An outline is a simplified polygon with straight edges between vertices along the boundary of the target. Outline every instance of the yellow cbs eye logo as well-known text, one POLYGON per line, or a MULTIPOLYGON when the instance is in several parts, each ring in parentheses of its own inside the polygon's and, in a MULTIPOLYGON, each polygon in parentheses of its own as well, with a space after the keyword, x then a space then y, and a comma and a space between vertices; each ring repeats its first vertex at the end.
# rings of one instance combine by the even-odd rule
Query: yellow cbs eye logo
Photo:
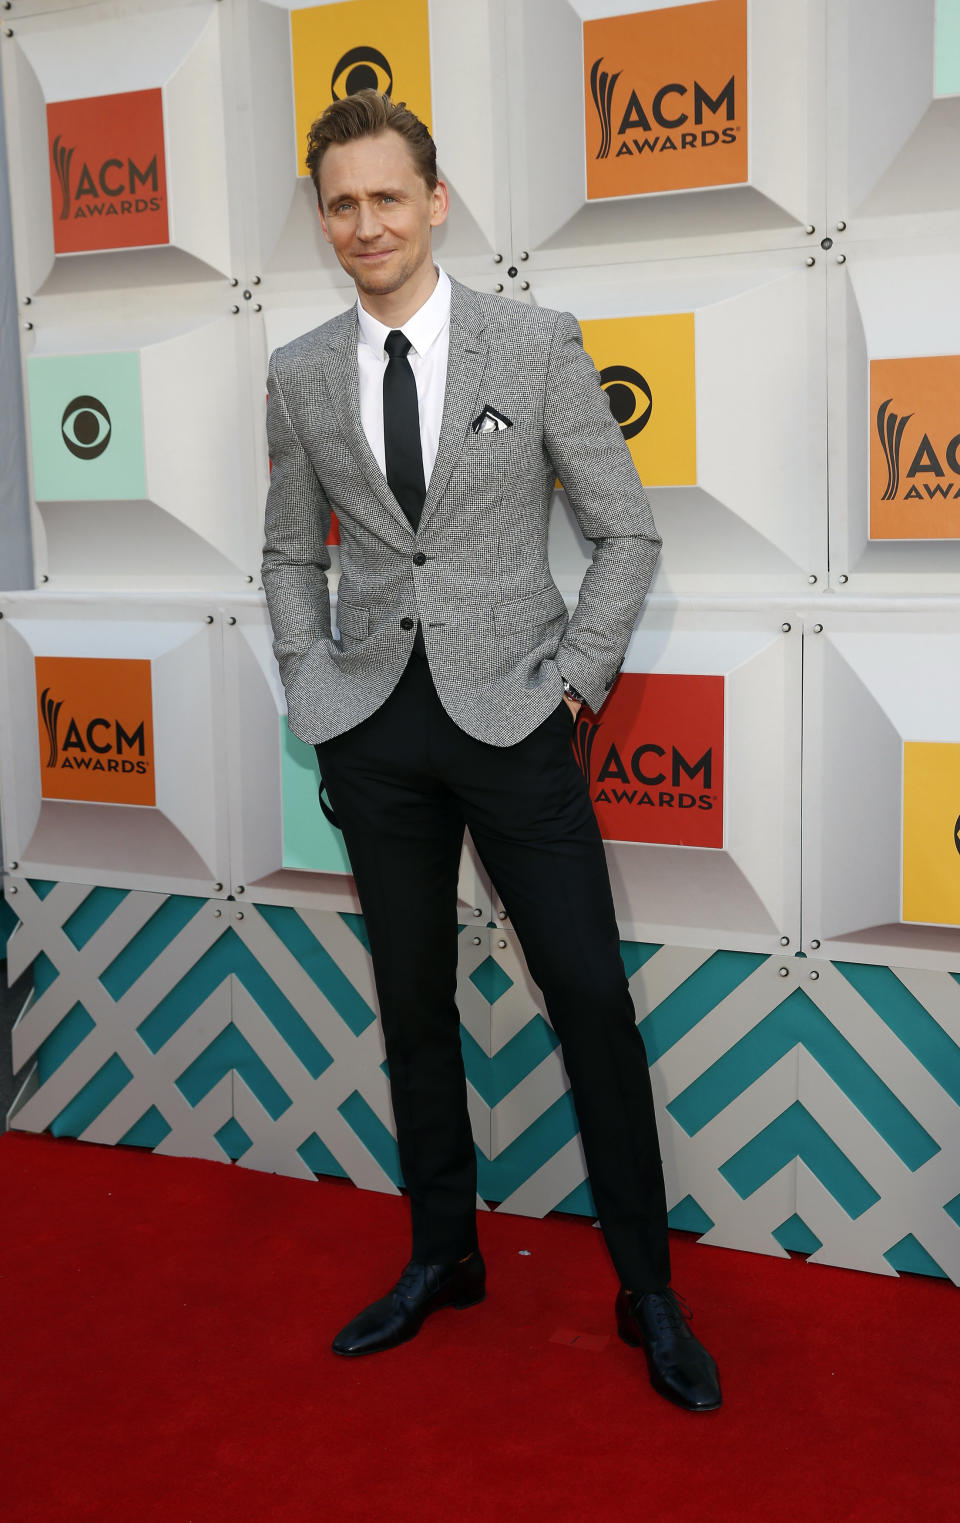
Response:
POLYGON ((61 435, 68 450, 77 458, 87 460, 97 458, 106 450, 112 435, 112 423, 105 405, 95 397, 83 395, 73 398, 64 410, 61 421, 61 435))
POLYGON ((332 99, 336 101, 364 89, 372 89, 391 97, 393 85, 392 68, 387 58, 378 50, 369 46, 357 46, 344 53, 334 67, 331 82, 332 99))
POLYGON ((638 372, 630 367, 621 365, 611 365, 603 368, 600 373, 600 380, 613 414, 620 426, 625 441, 631 439, 641 432, 650 420, 653 402, 651 389, 645 378, 638 372))

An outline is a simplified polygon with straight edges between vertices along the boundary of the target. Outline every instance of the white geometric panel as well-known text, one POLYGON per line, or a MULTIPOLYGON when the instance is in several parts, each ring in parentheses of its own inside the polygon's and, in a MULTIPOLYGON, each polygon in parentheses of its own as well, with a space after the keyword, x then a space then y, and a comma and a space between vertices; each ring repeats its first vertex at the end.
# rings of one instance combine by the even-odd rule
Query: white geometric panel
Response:
POLYGON ((855 593, 909 596, 960 592, 960 309, 955 299, 960 267, 955 236, 939 235, 847 243, 844 265, 831 265, 829 282, 829 359, 831 378, 829 411, 830 533, 830 585, 855 593))
POLYGON ((807 616, 805 638, 803 808, 804 827, 803 944, 818 955, 947 970, 960 967, 960 858, 956 835, 960 813, 960 725, 954 700, 960 666, 960 610, 946 601, 921 605, 880 603, 825 610, 815 622, 807 616))
POLYGON ((505 161, 506 141, 502 27, 497 0, 480 0, 468 6, 452 0, 317 0, 248 0, 247 23, 253 69, 254 179, 257 224, 252 230, 253 261, 275 288, 300 287, 306 274, 315 290, 350 285, 325 240, 318 221, 316 193, 303 163, 308 125, 335 98, 370 84, 405 102, 428 124, 438 146, 438 171, 450 188, 452 209, 447 223, 435 232, 436 257, 457 274, 486 264, 494 250, 508 246, 508 177, 499 170, 505 161), (470 77, 471 111, 463 111, 463 82, 470 77))
MULTIPOLYGON (((251 902, 291 905, 301 908, 358 912, 359 906, 342 835, 322 809, 318 797, 320 778, 313 749, 290 734, 285 723, 286 705, 272 648, 272 632, 262 598, 253 594, 248 601, 237 600, 224 609, 224 655, 232 878, 232 893, 251 902)), ((458 914, 462 923, 486 925, 491 913, 491 889, 468 838, 462 857, 458 895, 458 914)), ((333 627, 336 632, 336 605, 333 601, 333 627)))
POLYGON ((263 500, 255 472, 256 460, 249 388, 250 327, 235 316, 107 319, 100 314, 79 322, 43 324, 35 333, 27 363, 38 569, 56 587, 236 588, 259 580, 263 500), (78 427, 99 430, 89 447, 75 437, 78 427))
MULTIPOLYGON (((640 281, 635 265, 543 272, 531 278, 538 305, 571 310, 583 324, 584 346, 595 362, 628 441, 664 541, 654 588, 675 594, 794 595, 825 585, 827 568, 825 301, 823 269, 807 267, 801 253, 772 251, 761 255, 646 263, 640 281)), ((551 557, 565 591, 578 587, 593 548, 582 540, 564 497, 553 515, 551 557)))
POLYGON ((21 18, 3 55, 17 267, 22 291, 52 293, 205 278, 229 272, 235 252, 228 205, 220 8, 213 6, 117 6, 102 4, 21 18))
POLYGON ((731 609, 704 601, 679 603, 654 597, 646 603, 618 679, 597 718, 582 716, 575 729, 575 748, 605 840, 618 922, 624 938, 767 951, 799 944, 801 634, 798 619, 787 604, 731 609))
POLYGON ((0 731, 0 787, 5 851, 23 873, 77 882, 156 888, 205 894, 222 892, 229 877, 220 621, 201 603, 103 600, 77 595, 69 601, 40 592, 4 595, 0 630, 0 699, 6 719, 0 731))
POLYGON ((855 237, 885 237, 911 231, 921 216, 926 232, 960 226, 960 191, 956 171, 960 140, 960 77, 954 0, 846 0, 827 6, 829 131, 827 135, 827 167, 830 223, 842 219, 855 237))
POLYGON ((536 270, 571 262, 572 250, 578 265, 613 262, 642 255, 802 244, 822 220, 824 20, 820 0, 772 0, 748 5, 745 0, 650 0, 626 7, 618 0, 528 0, 507 10, 515 245, 530 251, 536 270))

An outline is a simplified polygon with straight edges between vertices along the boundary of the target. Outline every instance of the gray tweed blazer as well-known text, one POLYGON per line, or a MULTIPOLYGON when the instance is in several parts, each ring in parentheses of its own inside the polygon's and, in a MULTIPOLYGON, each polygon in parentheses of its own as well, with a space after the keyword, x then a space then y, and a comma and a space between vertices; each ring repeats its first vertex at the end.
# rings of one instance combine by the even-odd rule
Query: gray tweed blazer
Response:
POLYGON ((363 434, 359 404, 355 307, 273 352, 269 365, 267 430, 273 470, 266 506, 262 576, 292 731, 309 744, 324 741, 361 723, 388 698, 407 663, 419 618, 437 695, 456 725, 480 741, 503 747, 520 741, 558 707, 566 678, 596 712, 612 685, 653 575, 661 543, 645 493, 573 316, 473 291, 453 280, 448 367, 439 449, 416 534, 393 496, 363 434), (596 546, 571 617, 547 565, 548 514, 556 476, 562 482, 583 533, 596 546), (342 571, 337 602, 338 639, 332 636, 326 543, 332 507, 340 521, 342 571), (474 433, 470 426, 488 404, 512 423, 506 429, 474 433))

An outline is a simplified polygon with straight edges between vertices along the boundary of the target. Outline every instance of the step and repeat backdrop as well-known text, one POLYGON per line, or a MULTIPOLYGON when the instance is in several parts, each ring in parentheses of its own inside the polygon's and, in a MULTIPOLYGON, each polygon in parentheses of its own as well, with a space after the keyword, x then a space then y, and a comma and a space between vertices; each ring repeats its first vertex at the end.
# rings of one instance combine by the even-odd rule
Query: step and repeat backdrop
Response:
MULTIPOLYGON (((0 28, 32 497, 36 588, 0 598, 0 791, 12 976, 33 966, 34 990, 13 1035, 24 1078, 9 1124, 303 1176, 334 1172, 381 1191, 400 1182, 364 927, 339 830, 320 804, 314 752, 289 733, 258 573, 269 467, 263 424, 268 353, 350 305, 354 293, 323 239, 303 156, 306 128, 330 100, 372 85, 407 103, 432 126, 454 210, 434 242, 442 266, 468 286, 573 312, 654 507, 665 551, 620 676, 600 714, 582 714, 573 741, 607 846, 627 968, 653 1069, 673 1223, 713 1243, 890 1273, 912 1269, 960 1281, 960 262, 960 0, 608 0, 150 0, 14 0, 0 28)), ((459 884, 463 1042, 484 1202, 522 1213, 593 1210, 561 1060, 509 920, 467 844, 459 884)), ((550 531, 553 574, 572 608, 590 554, 558 484, 550 531)))

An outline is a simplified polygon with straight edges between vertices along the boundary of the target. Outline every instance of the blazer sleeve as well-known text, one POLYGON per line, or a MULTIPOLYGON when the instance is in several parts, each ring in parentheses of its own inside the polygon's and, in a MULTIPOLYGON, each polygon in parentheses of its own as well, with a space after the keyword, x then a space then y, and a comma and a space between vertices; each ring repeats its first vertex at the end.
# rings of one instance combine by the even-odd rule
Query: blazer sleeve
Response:
POLYGON ((662 542, 634 463, 601 385, 596 369, 584 350, 579 324, 569 313, 561 313, 555 326, 548 368, 544 416, 544 443, 584 536, 594 542, 593 557, 581 584, 579 598, 555 657, 561 676, 580 692, 594 712, 600 708, 620 668, 635 623, 653 577, 662 542))
POLYGON ((268 376, 267 435, 272 467, 265 511, 265 537, 261 574, 274 636, 273 647, 285 689, 291 684, 304 655, 319 639, 331 639, 330 597, 326 573, 331 563, 326 543, 331 519, 330 504, 291 419, 280 379, 276 352, 271 355, 268 376))

